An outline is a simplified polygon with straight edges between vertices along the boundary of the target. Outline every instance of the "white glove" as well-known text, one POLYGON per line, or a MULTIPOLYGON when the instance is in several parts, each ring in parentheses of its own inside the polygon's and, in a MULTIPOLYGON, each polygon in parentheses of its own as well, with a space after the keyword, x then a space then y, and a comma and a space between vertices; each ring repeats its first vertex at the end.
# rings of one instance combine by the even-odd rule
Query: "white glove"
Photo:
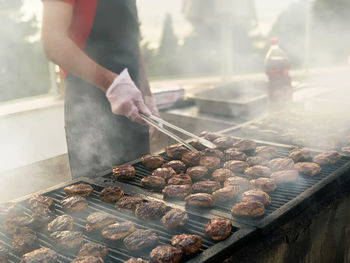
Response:
POLYGON ((145 95, 144 98, 145 105, 146 105, 152 114, 153 115, 157 116, 158 117, 160 116, 156 103, 155 99, 154 99, 153 95, 145 95))
POLYGON ((124 69, 114 80, 108 89, 106 95, 110 103, 112 112, 115 114, 122 115, 134 122, 145 125, 145 123, 140 117, 139 113, 142 113, 148 116, 152 115, 150 111, 144 103, 140 90, 136 86, 132 80, 129 74, 127 69, 124 69))

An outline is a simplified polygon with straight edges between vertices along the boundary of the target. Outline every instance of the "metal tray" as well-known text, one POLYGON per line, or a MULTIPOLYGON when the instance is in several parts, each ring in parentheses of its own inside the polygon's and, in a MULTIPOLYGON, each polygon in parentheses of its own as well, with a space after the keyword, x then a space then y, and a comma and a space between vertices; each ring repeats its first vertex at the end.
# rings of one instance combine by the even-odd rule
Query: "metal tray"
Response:
POLYGON ((266 94, 267 90, 266 82, 262 80, 253 80, 249 81, 242 81, 219 86, 196 93, 189 96, 196 104, 200 112, 234 117, 239 116, 252 116, 267 109, 267 98, 266 94))

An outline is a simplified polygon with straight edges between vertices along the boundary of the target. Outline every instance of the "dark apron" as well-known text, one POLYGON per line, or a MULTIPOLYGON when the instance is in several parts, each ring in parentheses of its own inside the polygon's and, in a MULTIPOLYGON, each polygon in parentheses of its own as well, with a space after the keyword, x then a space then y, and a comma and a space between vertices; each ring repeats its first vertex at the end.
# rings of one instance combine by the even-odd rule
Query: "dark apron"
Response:
MULTIPOLYGON (((69 160, 72 178, 83 176, 88 177, 94 177, 97 173, 117 165, 136 159, 149 152, 148 128, 132 122, 122 116, 115 115, 111 112, 110 105, 104 93, 96 87, 72 75, 68 75, 66 81, 65 114, 65 121, 69 160)), ((138 74, 138 61, 139 27, 135 0, 98 0, 93 26, 84 50, 92 59, 104 67, 119 74, 124 68, 128 68, 131 77, 139 87, 138 74)))

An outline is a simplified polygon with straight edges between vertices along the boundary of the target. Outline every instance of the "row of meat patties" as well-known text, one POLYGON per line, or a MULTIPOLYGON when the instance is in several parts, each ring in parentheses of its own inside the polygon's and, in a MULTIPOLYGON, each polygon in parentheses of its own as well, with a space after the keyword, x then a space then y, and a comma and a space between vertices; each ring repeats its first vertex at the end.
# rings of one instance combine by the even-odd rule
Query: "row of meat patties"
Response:
MULTIPOLYGON (((224 201, 232 202, 232 214, 238 216, 258 217, 264 214, 266 205, 270 205, 271 199, 268 193, 275 190, 281 184, 296 182, 300 176, 316 176, 322 171, 322 166, 335 163, 342 157, 335 151, 324 152, 316 155, 307 149, 297 148, 291 150, 288 157, 277 158, 278 152, 276 147, 267 145, 259 146, 252 140, 236 140, 228 136, 224 136, 213 133, 202 133, 202 136, 217 145, 217 149, 209 149, 197 142, 191 143, 199 150, 191 151, 180 145, 171 145, 166 148, 166 155, 173 160, 166 162, 162 156, 155 154, 148 154, 141 158, 142 164, 146 167, 153 170, 152 175, 141 178, 141 182, 144 187, 152 189, 161 189, 164 198, 171 199, 184 199, 187 205, 201 207, 214 207, 215 203, 224 201)), ((117 179, 132 180, 136 174, 135 168, 131 165, 113 166, 113 174, 117 179)))
MULTIPOLYGON (((58 262, 58 254, 50 248, 38 248, 38 242, 37 231, 48 231, 53 246, 65 251, 78 251, 76 259, 71 262, 78 263, 86 263, 103 262, 108 252, 108 248, 103 245, 89 242, 84 244, 83 232, 74 230, 74 219, 69 213, 85 210, 88 205, 87 197, 94 191, 90 184, 74 184, 63 189, 68 196, 61 201, 61 208, 68 213, 55 216, 55 206, 52 198, 40 195, 32 197, 29 201, 29 206, 32 212, 30 216, 25 215, 19 205, 10 203, 4 205, 0 208, 3 222, 3 229, 9 234, 13 234, 13 248, 16 253, 22 256, 21 263, 36 262, 58 262)), ((150 229, 137 228, 132 221, 122 221, 114 215, 103 212, 95 212, 86 217, 85 234, 101 235, 105 240, 113 242, 121 240, 128 251, 150 250, 150 263, 151 262, 179 262, 183 256, 197 254, 201 248, 202 237, 198 235, 183 233, 173 236, 169 245, 159 245, 159 238, 157 232, 150 229)), ((101 200, 107 202, 115 202, 116 209, 122 212, 132 212, 141 220, 160 220, 165 229, 180 229, 188 222, 188 216, 186 212, 180 209, 170 209, 161 201, 147 201, 135 196, 126 196, 121 188, 117 186, 112 186, 103 189, 99 194, 101 200)), ((226 219, 216 218, 209 221, 202 231, 213 240, 218 241, 225 239, 231 234, 232 228, 231 222, 226 219)), ((7 262, 8 250, 0 246, 0 262, 7 262)), ((126 262, 149 262, 148 260, 137 258, 131 258, 126 262)))

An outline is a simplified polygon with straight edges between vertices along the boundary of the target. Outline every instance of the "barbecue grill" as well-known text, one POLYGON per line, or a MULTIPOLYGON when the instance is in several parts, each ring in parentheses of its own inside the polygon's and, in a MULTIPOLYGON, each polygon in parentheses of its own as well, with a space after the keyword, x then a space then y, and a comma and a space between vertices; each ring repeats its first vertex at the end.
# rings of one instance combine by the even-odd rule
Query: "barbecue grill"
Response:
MULTIPOLYGON (((257 218, 237 217, 231 215, 232 201, 221 202, 217 202, 213 208, 197 208, 186 205, 186 211, 195 212, 201 214, 209 214, 213 216, 225 217, 241 225, 261 228, 277 219, 279 215, 283 214, 307 199, 312 194, 324 186, 325 182, 331 181, 350 170, 350 157, 343 156, 336 164, 331 164, 324 166, 319 174, 315 176, 300 176, 296 182, 282 184, 277 187, 275 191, 269 193, 271 200, 271 204, 266 206, 264 215, 257 218)), ((136 171, 136 178, 124 182, 143 189, 155 198, 162 199, 161 190, 150 190, 141 184, 141 179, 152 174, 153 170, 146 167, 142 164, 140 160, 136 160, 129 163, 135 167, 136 171)), ((284 146, 267 142, 259 143, 258 141, 257 145, 269 145, 277 148, 277 154, 276 158, 288 157, 289 153, 293 148, 292 146, 284 146)), ((115 180, 111 170, 101 173, 101 177, 97 179, 100 182, 113 184, 115 180)), ((185 206, 185 202, 181 201, 170 201, 178 205, 185 206)), ((171 161, 163 152, 161 155, 165 161, 171 161)), ((316 155, 317 151, 310 152, 316 155)))
MULTIPOLYGON (((213 255, 223 259, 225 258, 225 249, 231 244, 239 245, 242 241, 254 232, 252 228, 242 228, 237 224, 233 223, 231 235, 225 242, 226 245, 219 243, 218 244, 206 237, 203 231, 205 225, 211 217, 207 216, 205 217, 196 213, 188 212, 189 219, 185 226, 175 230, 169 230, 164 228, 159 220, 155 221, 148 221, 141 220, 136 217, 130 212, 120 212, 114 208, 114 204, 104 202, 99 199, 99 192, 103 189, 103 185, 98 185, 87 178, 79 178, 67 184, 57 186, 57 187, 37 193, 53 198, 55 202, 55 215, 70 214, 74 219, 74 230, 80 231, 84 233, 84 242, 95 242, 107 246, 109 250, 108 256, 106 257, 105 262, 123 262, 132 257, 141 257, 147 259, 151 249, 138 252, 127 250, 123 245, 122 241, 114 242, 103 239, 99 233, 87 233, 85 230, 86 217, 93 212, 105 212, 116 216, 119 221, 132 221, 137 229, 150 229, 154 231, 158 234, 160 240, 159 244, 166 244, 170 245, 170 241, 173 235, 185 233, 196 234, 202 236, 202 246, 199 253, 199 259, 193 260, 200 262, 207 261, 211 259, 213 255), (93 186, 94 192, 87 198, 88 202, 88 208, 84 211, 72 213, 63 211, 60 205, 60 201, 66 196, 63 190, 64 187, 70 185, 78 183, 88 183, 93 186)), ((39 246, 51 248, 58 253, 60 262, 70 262, 77 256, 77 251, 63 250, 58 250, 56 246, 51 242, 48 232, 44 229, 38 229, 39 246)), ((9 262, 20 262, 20 256, 13 252, 11 247, 12 237, 0 230, 0 244, 12 251, 9 258, 9 262)), ((128 185, 120 184, 127 195, 137 195, 144 198, 147 193, 128 185)), ((28 204, 28 200, 32 195, 17 200, 27 215, 30 215, 31 211, 28 204)), ((184 261, 190 260, 194 257, 185 257, 184 261)), ((168 209, 175 206, 171 205, 168 209)))

